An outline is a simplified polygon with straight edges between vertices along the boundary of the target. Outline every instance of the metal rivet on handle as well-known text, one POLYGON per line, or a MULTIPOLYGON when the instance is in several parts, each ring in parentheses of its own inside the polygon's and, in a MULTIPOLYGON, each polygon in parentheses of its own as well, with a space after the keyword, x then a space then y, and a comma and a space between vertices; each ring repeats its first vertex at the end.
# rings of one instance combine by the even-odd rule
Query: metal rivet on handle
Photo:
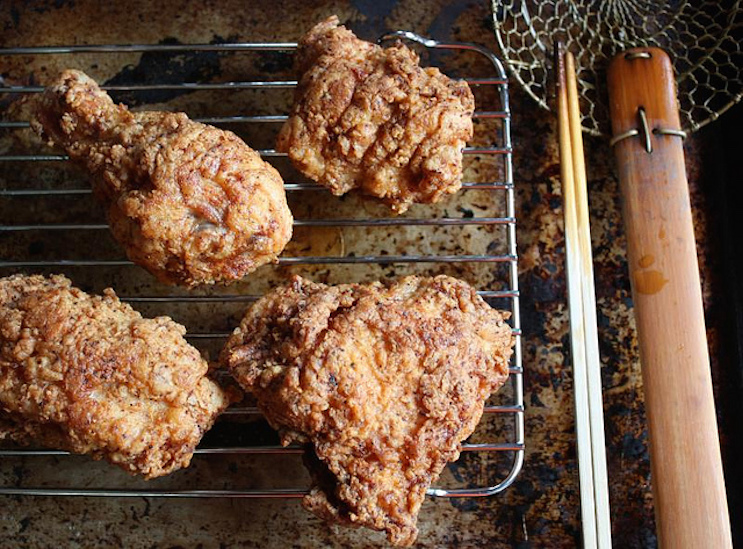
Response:
POLYGON ((653 130, 653 134, 658 135, 664 135, 681 137, 682 139, 686 139, 688 133, 682 130, 672 129, 656 128, 653 130))
POLYGON ((640 131, 644 139, 644 145, 645 151, 649 154, 651 154, 653 150, 652 148, 651 135, 644 107, 640 107, 638 110, 638 114, 640 119, 640 131))
POLYGON ((625 55, 625 59, 629 60, 640 59, 650 59, 652 56, 649 52, 645 51, 641 51, 637 52, 629 52, 625 55))

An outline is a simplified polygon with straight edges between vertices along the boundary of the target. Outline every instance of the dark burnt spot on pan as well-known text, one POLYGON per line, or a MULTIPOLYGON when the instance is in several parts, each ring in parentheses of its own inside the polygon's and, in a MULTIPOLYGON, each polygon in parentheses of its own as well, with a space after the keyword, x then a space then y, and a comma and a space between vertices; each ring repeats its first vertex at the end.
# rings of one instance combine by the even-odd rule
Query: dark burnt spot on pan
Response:
POLYGON ((467 478, 472 474, 472 469, 469 469, 473 466, 472 459, 475 455, 473 454, 462 453, 457 461, 449 463, 447 467, 454 478, 461 483, 466 483, 471 479, 467 478))
POLYGON ((25 517, 19 521, 19 527, 18 532, 19 534, 25 532, 28 528, 31 523, 31 519, 29 517, 25 517))
POLYGON ((12 477, 14 481, 14 486, 21 486, 26 475, 26 469, 21 465, 17 465, 12 467, 12 477))
POLYGON ((540 398, 537 392, 533 392, 530 396, 530 406, 533 407, 545 408, 545 405, 540 398))
POLYGON ((622 456, 631 460, 645 459, 649 457, 647 447, 648 449, 647 431, 645 430, 637 436, 635 436, 631 433, 624 433, 621 442, 621 448, 622 456))
POLYGON ((29 255, 36 257, 44 255, 45 251, 45 245, 43 241, 39 240, 33 240, 28 246, 28 251, 29 255))
POLYGON ((72 8, 75 4, 75 0, 50 0, 52 1, 29 3, 28 9, 37 13, 45 13, 50 11, 54 9, 60 9, 64 7, 68 7, 72 8))
POLYGON ((479 510, 481 506, 479 505, 480 500, 479 498, 463 497, 458 498, 450 498, 451 505, 460 511, 467 512, 471 512, 479 510))
MULTIPOLYGON (((522 294, 527 295, 529 299, 539 303, 546 304, 551 302, 564 288, 564 284, 557 276, 547 276, 546 273, 530 272, 522 276, 524 280, 522 294)), ((545 320, 544 316, 537 311, 530 311, 526 314, 536 314, 539 317, 532 319, 541 323, 545 320)))
MULTIPOLYGON (((134 65, 128 65, 104 83, 108 86, 131 85, 170 84, 213 82, 221 73, 220 60, 227 52, 203 51, 171 52, 156 51, 152 52, 143 52, 138 63, 134 65)), ((110 95, 115 102, 122 102, 130 106, 167 102, 177 97, 192 92, 189 90, 166 89, 168 90, 111 91, 110 95)), ((225 38, 215 35, 210 44, 234 42, 236 37, 225 38)), ((161 40, 158 44, 175 45, 183 43, 171 37, 161 40)))
POLYGON ((13 23, 7 23, 4 27, 4 31, 8 31, 19 26, 20 20, 20 14, 16 5, 12 5, 10 9, 11 21, 13 23))
POLYGON ((223 421, 219 423, 212 429, 205 434, 202 443, 202 447, 214 447, 231 446, 235 447, 246 446, 267 446, 279 444, 279 439, 277 433, 264 421, 259 421, 251 422, 250 429, 246 429, 244 423, 223 421))
POLYGON ((529 480, 524 478, 517 482, 517 490, 521 495, 528 496, 532 496, 536 493, 544 493, 551 487, 558 485, 559 481, 565 470, 565 465, 560 461, 562 456, 558 455, 554 455, 555 461, 553 464, 547 459, 540 462, 536 462, 531 465, 532 478, 536 478, 536 487, 532 484, 531 491, 528 486, 529 480))
MULTIPOLYGON (((64 8, 74 8, 75 4, 75 0, 48 0, 39 2, 28 2, 23 5, 23 9, 41 14, 64 8)), ((21 21, 21 11, 15 3, 10 8, 10 21, 4 25, 4 30, 19 29, 21 21)))
POLYGON ((474 218, 474 211, 471 209, 460 206, 458 206, 457 209, 462 215, 462 218, 468 219, 470 218, 474 218))
POLYGON ((288 51, 274 51, 270 52, 266 52, 261 56, 257 62, 258 69, 263 73, 291 73, 293 66, 293 53, 288 51))

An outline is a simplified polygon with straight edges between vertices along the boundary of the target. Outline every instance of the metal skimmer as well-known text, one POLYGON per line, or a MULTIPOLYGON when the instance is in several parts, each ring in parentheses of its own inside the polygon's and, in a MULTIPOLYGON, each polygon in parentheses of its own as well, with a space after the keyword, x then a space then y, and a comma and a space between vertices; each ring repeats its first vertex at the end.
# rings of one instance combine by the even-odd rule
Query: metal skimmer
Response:
POLYGON ((682 128, 688 132, 693 132, 715 120, 743 97, 743 10, 740 0, 715 0, 670 2, 650 0, 561 0, 552 3, 526 0, 491 0, 496 37, 508 68, 525 90, 542 108, 549 109, 555 84, 551 79, 555 71, 552 65, 554 44, 561 40, 576 57, 578 84, 583 116, 583 130, 592 135, 609 135, 608 99, 606 93, 606 69, 609 59, 620 52, 635 47, 661 47, 671 55, 677 82, 682 128))
MULTIPOLYGON (((396 231, 417 230, 448 231, 445 236, 455 244, 452 253, 409 253, 403 244, 393 253, 373 249, 361 254, 343 252, 329 255, 295 255, 285 252, 273 270, 290 269, 312 278, 317 273, 305 271, 323 266, 410 271, 417 268, 434 273, 456 268, 465 273, 478 267, 490 273, 488 280, 497 280, 496 270, 502 271, 502 286, 481 287, 480 295, 491 303, 512 312, 511 322, 517 341, 511 368, 510 388, 504 387, 506 401, 486 406, 486 417, 504 424, 494 432, 508 432, 501 440, 463 444, 464 453, 499 452, 509 465, 499 468, 499 478, 476 486, 433 487, 428 494, 447 497, 486 496, 500 492, 512 483, 522 467, 524 452, 524 415, 516 239, 516 229, 508 84, 502 64, 491 52, 476 44, 436 42, 408 32, 396 32, 380 40, 400 39, 416 45, 423 54, 446 60, 447 56, 468 55, 489 74, 481 78, 467 78, 476 94, 476 145, 465 149, 465 169, 470 162, 491 163, 499 175, 496 180, 481 177, 487 170, 471 170, 475 177, 465 182, 458 196, 450 198, 443 215, 432 215, 434 208, 423 206, 412 209, 417 214, 400 217, 382 216, 351 218, 308 217, 295 220, 295 228, 342 230, 373 230, 384 226, 396 231), (456 231, 500 231, 501 248, 471 254, 464 236, 458 243, 456 231), (457 205, 464 195, 487 192, 499 215, 478 215, 457 205), (457 208, 460 218, 447 214, 457 208), (497 129, 481 130, 490 123, 497 129)), ((0 276, 16 272, 64 272, 76 283, 81 274, 97 270, 126 281, 124 270, 136 270, 128 260, 104 257, 74 258, 88 244, 62 248, 63 257, 46 258, 20 244, 23 238, 34 235, 42 249, 59 252, 59 247, 44 244, 59 236, 73 235, 92 241, 107 238, 107 226, 99 222, 52 223, 13 222, 24 208, 49 208, 50 200, 92 201, 91 192, 81 180, 76 188, 36 182, 34 168, 43 164, 56 171, 67 162, 67 157, 47 151, 35 155, 30 144, 24 151, 13 150, 0 155, 0 169, 7 168, 0 176, 0 207, 7 213, 0 228, 0 276)), ((0 64, 18 55, 34 59, 62 56, 71 64, 82 55, 147 54, 218 52, 221 56, 245 54, 264 56, 289 55, 297 46, 293 43, 110 45, 8 48, 0 50, 0 64)), ((194 498, 203 497, 302 497, 307 487, 264 489, 202 489, 118 487, 94 488, 69 482, 61 472, 54 486, 27 486, 20 479, 0 486, 0 495, 25 495, 194 498)), ((258 298, 260 292, 244 293, 234 287, 202 289, 192 293, 156 285, 156 291, 120 296, 137 307, 163 307, 157 314, 169 314, 179 321, 177 307, 207 306, 210 314, 218 317, 228 306, 244 306, 258 298)), ((159 90, 182 92, 256 90, 260 93, 295 87, 295 80, 255 80, 220 83, 185 82, 102 86, 109 91, 136 92, 159 90)), ((222 455, 248 456, 302 454, 302 448, 271 445, 221 444, 211 447, 205 439, 193 462, 222 455)), ((241 125, 278 128, 287 115, 261 114, 195 117, 198 121, 235 129, 241 125)), ((22 458, 30 469, 38 459, 81 460, 62 451, 8 447, 0 448, 0 474, 12 459, 22 458)), ((29 85, 0 84, 0 107, 13 104, 21 95, 39 93, 44 89, 29 78, 29 85)), ((199 347, 222 343, 229 330, 190 331, 187 337, 199 347)), ((314 184, 300 181, 285 178, 289 196, 304 192, 312 199, 329 194, 314 184)), ((260 414, 255 407, 245 405, 228 409, 221 422, 245 421, 260 414)), ((6 112, 0 124, 0 144, 9 132, 28 131, 28 120, 12 120, 6 112)), ((283 155, 270 148, 258 151, 273 163, 286 162, 283 155)), ((95 477, 95 484, 123 478, 109 466, 112 476, 95 477)), ((167 477, 175 483, 182 472, 167 477)), ((159 480, 146 484, 155 487, 159 480)))

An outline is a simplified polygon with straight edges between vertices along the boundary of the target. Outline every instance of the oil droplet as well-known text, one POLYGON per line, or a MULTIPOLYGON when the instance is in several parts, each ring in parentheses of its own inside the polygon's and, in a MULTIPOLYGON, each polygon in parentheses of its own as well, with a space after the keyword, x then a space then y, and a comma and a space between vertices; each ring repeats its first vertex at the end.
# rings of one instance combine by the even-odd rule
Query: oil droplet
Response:
POLYGON ((666 231, 664 226, 661 226, 659 232, 658 236, 660 240, 662 240, 666 238, 666 231))
POLYGON ((647 255, 644 255, 639 259, 638 264, 641 268, 646 268, 650 266, 654 263, 654 256, 650 254, 645 254, 647 255))
POLYGON ((649 295, 656 294, 668 283, 668 279, 664 278, 663 273, 657 270, 647 270, 643 271, 636 271, 634 274, 634 286, 638 293, 649 295))

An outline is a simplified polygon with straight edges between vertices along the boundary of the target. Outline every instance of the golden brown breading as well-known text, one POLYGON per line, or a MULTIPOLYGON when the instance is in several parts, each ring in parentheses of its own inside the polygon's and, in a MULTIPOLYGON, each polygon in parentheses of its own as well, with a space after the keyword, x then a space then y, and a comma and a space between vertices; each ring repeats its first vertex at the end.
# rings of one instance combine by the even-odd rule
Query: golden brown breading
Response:
POLYGON ((502 314, 488 306, 468 284, 447 276, 431 278, 406 277, 388 285, 381 284, 325 286, 295 277, 289 285, 272 291, 252 306, 226 345, 221 357, 243 388, 255 394, 259 406, 285 445, 294 440, 310 443, 319 461, 309 457, 315 485, 303 502, 310 511, 328 520, 385 530, 390 541, 398 545, 411 545, 417 536, 416 517, 428 488, 449 461, 458 459, 461 441, 472 433, 481 416, 486 398, 506 381, 514 337, 502 314))
POLYGON ((277 150, 288 153, 294 164, 303 174, 340 195, 358 187, 362 193, 380 198, 397 213, 403 213, 413 202, 432 203, 460 189, 462 174, 462 149, 473 133, 474 98, 467 84, 451 80, 434 68, 421 68, 416 54, 400 42, 386 49, 362 40, 339 24, 335 16, 313 27, 299 42, 296 65, 302 75, 295 93, 294 107, 278 138, 277 150))
POLYGON ((131 113, 124 105, 115 105, 110 98, 95 82, 80 71, 66 70, 50 85, 40 99, 32 126, 46 141, 63 147, 73 160, 83 164, 91 172, 94 193, 107 209, 108 218, 114 237, 125 247, 129 259, 149 270, 162 281, 190 286, 238 280, 261 265, 275 260, 291 237, 292 217, 287 205, 283 182, 278 172, 233 133, 191 121, 184 113, 144 112, 131 113))
POLYGON ((112 290, 106 290, 103 296, 91 296, 76 288, 63 276, 50 277, 14 275, 0 280, 0 439, 10 438, 23 443, 33 441, 46 445, 107 460, 129 472, 154 478, 188 466, 195 448, 216 417, 230 403, 227 393, 205 376, 208 366, 197 350, 184 340, 185 328, 166 317, 145 319, 129 306, 120 302, 112 290))

